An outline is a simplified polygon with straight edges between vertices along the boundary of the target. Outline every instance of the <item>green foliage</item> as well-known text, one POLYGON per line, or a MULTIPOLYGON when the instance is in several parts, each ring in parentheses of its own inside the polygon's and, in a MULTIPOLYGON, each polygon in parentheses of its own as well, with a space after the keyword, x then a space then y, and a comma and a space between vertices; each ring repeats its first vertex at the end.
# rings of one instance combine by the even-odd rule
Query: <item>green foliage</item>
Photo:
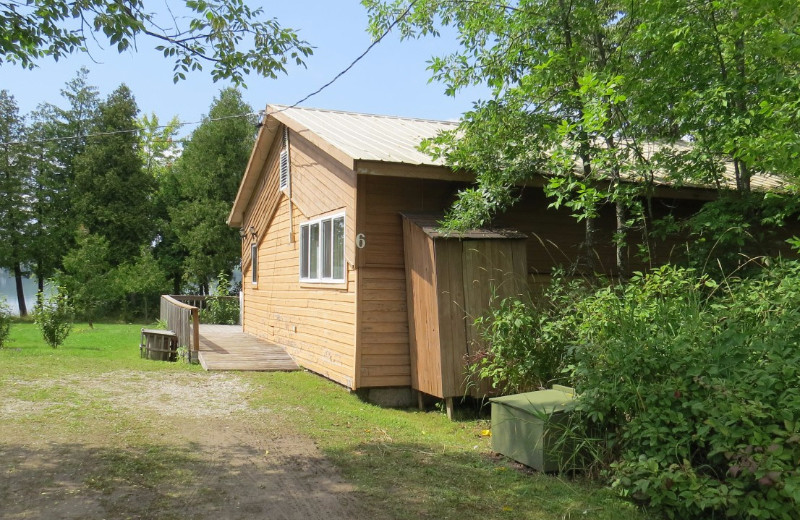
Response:
POLYGON ((276 19, 263 18, 263 8, 250 9, 242 0, 185 0, 184 5, 189 12, 188 22, 179 24, 175 16, 159 16, 149 11, 141 0, 135 0, 123 3, 109 3, 103 0, 87 0, 77 3, 60 0, 41 0, 32 7, 19 6, 14 2, 3 0, 0 6, 0 65, 5 61, 31 69, 40 58, 51 57, 55 60, 76 52, 87 52, 92 41, 87 35, 91 34, 93 39, 104 36, 120 52, 135 48, 136 42, 146 35, 159 43, 155 48, 174 61, 174 81, 184 80, 188 71, 202 70, 204 64, 213 63, 211 75, 214 80, 229 79, 238 84, 243 84, 244 76, 253 71, 264 77, 276 77, 290 61, 302 66, 303 59, 312 53, 312 48, 291 29, 281 27, 276 19), (79 20, 87 30, 74 30, 74 20, 79 20))
POLYGON ((110 273, 112 287, 117 296, 122 299, 123 307, 123 318, 128 319, 129 306, 139 309, 143 318, 148 319, 148 308, 157 306, 161 294, 169 291, 169 285, 166 274, 154 257, 152 251, 144 245, 138 257, 119 266, 110 273))
POLYGON ((773 194, 751 193, 741 196, 725 196, 707 203, 695 214, 681 224, 688 237, 687 246, 687 260, 689 265, 707 272, 717 272, 721 276, 741 268, 757 257, 777 257, 788 251, 780 235, 785 234, 784 228, 789 218, 797 216, 798 204, 797 197, 792 194, 773 194))
POLYGON ((34 311, 34 320, 39 328, 46 343, 55 349, 64 342, 72 330, 74 314, 72 307, 66 294, 60 288, 52 297, 40 294, 38 299, 39 301, 34 311))
POLYGON ((800 494, 800 476, 795 466, 800 457, 800 282, 800 263, 787 262, 765 270, 753 279, 727 278, 722 285, 689 269, 666 267, 647 275, 638 275, 626 286, 600 290, 575 306, 576 344, 571 372, 579 395, 576 420, 595 441, 600 461, 614 460, 609 473, 613 487, 623 495, 662 511, 670 518, 794 518, 800 494))
MULTIPOLYGON (((490 95, 464 114, 458 130, 443 133, 422 147, 458 169, 475 173, 477 186, 462 191, 448 219, 451 228, 483 226, 492 215, 509 207, 518 197, 517 187, 526 182, 541 182, 554 207, 567 207, 576 219, 586 222, 582 260, 591 271, 596 269, 592 256, 597 227, 592 224, 604 206, 614 206, 617 226, 611 242, 617 248, 617 273, 627 277, 628 235, 635 231, 649 232, 650 206, 645 203, 655 183, 691 184, 748 194, 754 174, 773 173, 800 180, 800 97, 800 77, 796 72, 800 51, 796 3, 779 0, 709 2, 702 0, 668 0, 656 2, 574 0, 535 0, 523 2, 442 2, 438 0, 362 0, 370 13, 370 31, 376 36, 394 24, 401 39, 437 35, 440 26, 450 26, 456 31, 460 50, 431 60, 432 78, 443 83, 449 95, 476 85, 488 87, 490 95)), ((753 218, 739 219, 738 208, 731 205, 724 216, 725 241, 750 244, 753 218)), ((712 245, 719 237, 706 238, 712 245)))
POLYGON ((107 239, 101 236, 89 233, 85 228, 81 228, 76 236, 76 247, 67 252, 63 258, 64 270, 56 276, 57 283, 69 297, 74 310, 80 318, 88 320, 91 325, 98 315, 114 301, 115 291, 112 285, 111 268, 108 258, 110 246, 107 239))
POLYGON ((117 266, 137 256, 142 246, 148 244, 153 240, 152 219, 153 215, 152 198, 156 186, 155 179, 144 171, 139 148, 140 142, 136 132, 138 108, 131 92, 126 86, 122 85, 100 104, 92 132, 103 134, 90 140, 80 155, 75 158, 76 173, 73 194, 77 208, 79 222, 91 232, 105 237, 113 246, 109 250, 108 258, 112 266, 117 266))
POLYGON ((564 370, 569 359, 567 354, 571 345, 573 325, 570 313, 580 297, 586 293, 586 285, 579 280, 567 281, 560 272, 556 272, 551 284, 543 297, 532 302, 524 302, 516 298, 508 298, 494 303, 488 314, 478 318, 475 323, 486 346, 485 350, 478 353, 468 367, 469 372, 481 379, 487 378, 492 381, 492 387, 504 393, 518 393, 549 387, 554 383, 564 382, 564 370))
POLYGON ((11 311, 4 298, 0 299, 0 349, 5 347, 9 337, 11 321, 11 311))
POLYGON ((229 278, 224 272, 220 272, 217 281, 217 285, 213 293, 206 299, 206 308, 202 310, 200 318, 203 323, 216 324, 225 324, 234 325, 239 323, 240 313, 238 298, 232 298, 228 290, 229 284, 229 278))
POLYGON ((223 90, 213 102, 207 119, 193 131, 172 173, 175 193, 170 194, 173 202, 169 210, 170 228, 162 237, 168 240, 162 249, 165 257, 183 255, 182 266, 186 281, 205 287, 220 271, 231 272, 241 256, 241 240, 236 230, 226 226, 226 220, 248 161, 255 137, 255 128, 248 118, 230 116, 253 112, 243 100, 239 91, 229 88, 223 90), (178 241, 181 251, 176 251, 174 242, 168 243, 172 237, 178 241))

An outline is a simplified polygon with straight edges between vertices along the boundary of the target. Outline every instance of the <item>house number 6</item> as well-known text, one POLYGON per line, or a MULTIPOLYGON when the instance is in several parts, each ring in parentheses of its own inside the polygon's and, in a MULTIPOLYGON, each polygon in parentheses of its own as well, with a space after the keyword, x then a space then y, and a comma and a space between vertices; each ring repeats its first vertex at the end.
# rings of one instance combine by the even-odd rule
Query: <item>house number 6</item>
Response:
POLYGON ((366 243, 365 239, 365 235, 362 233, 360 233, 356 235, 356 244, 357 248, 361 249, 365 247, 366 243))

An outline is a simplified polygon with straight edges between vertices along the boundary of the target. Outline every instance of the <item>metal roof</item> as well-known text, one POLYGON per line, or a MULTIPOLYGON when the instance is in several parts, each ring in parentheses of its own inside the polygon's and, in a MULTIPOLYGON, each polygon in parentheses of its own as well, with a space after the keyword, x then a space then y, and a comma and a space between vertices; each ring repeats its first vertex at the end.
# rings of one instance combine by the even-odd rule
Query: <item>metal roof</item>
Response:
MULTIPOLYGON (((457 122, 367 114, 312 108, 267 105, 267 113, 296 130, 307 130, 326 143, 334 147, 353 160, 374 161, 415 165, 447 166, 442 158, 433 158, 418 149, 424 139, 436 137, 440 132, 459 128, 457 122)), ((758 174, 751 178, 751 188, 757 191, 769 191, 785 189, 787 183, 777 175, 758 174)), ((733 161, 726 161, 721 185, 725 188, 736 189, 733 161)), ((653 180, 657 185, 679 187, 665 172, 655 172, 653 180)), ((646 157, 650 157, 666 145, 648 143, 642 148, 646 157)), ((678 142, 667 146, 680 153, 689 151, 692 143, 678 142)), ((688 188, 713 188, 716 186, 694 182, 684 182, 682 186, 688 188)), ((627 177, 628 182, 641 182, 641 179, 627 177)))
POLYGON ((356 113, 312 108, 289 107, 278 105, 267 105, 267 115, 275 117, 296 130, 300 127, 306 129, 355 160, 391 162, 415 165, 425 165, 446 166, 442 159, 433 159, 427 154, 418 150, 421 142, 427 138, 432 138, 442 131, 457 129, 459 123, 453 122, 356 113))
MULTIPOLYGON (((418 149, 424 139, 436 137, 440 132, 458 130, 458 122, 410 118, 278 105, 267 105, 265 123, 271 119, 287 126, 350 168, 355 168, 358 161, 448 168, 443 158, 433 158, 418 149)), ((254 189, 271 144, 280 125, 265 124, 261 129, 229 218, 229 224, 234 225, 240 222, 247 202, 254 189)), ((751 177, 751 188, 756 191, 778 191, 787 189, 786 182, 778 175, 758 174, 751 177)), ((664 172, 654 172, 653 181, 659 185, 678 189, 687 188, 715 189, 716 185, 693 182, 677 183, 664 172)), ((720 183, 723 188, 735 189, 735 173, 732 160, 725 163, 724 176, 720 183)), ((643 151, 648 158, 666 146, 650 142, 643 151)), ((680 142, 667 145, 679 153, 688 151, 692 144, 680 142)), ((635 183, 643 180, 623 172, 623 180, 635 183)), ((419 170, 421 176, 436 175, 436 172, 419 170)))

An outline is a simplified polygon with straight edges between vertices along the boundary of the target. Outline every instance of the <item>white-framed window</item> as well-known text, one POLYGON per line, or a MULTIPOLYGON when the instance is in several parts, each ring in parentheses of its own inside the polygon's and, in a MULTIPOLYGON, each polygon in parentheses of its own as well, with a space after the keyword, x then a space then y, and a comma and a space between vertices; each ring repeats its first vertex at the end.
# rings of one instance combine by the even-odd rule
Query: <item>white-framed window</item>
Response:
POLYGON ((345 217, 344 213, 307 222, 300 225, 300 280, 308 282, 340 283, 345 281, 345 260, 344 255, 345 217))
POLYGON ((252 284, 257 285, 258 279, 258 245, 255 243, 251 243, 251 278, 252 284))
POLYGON ((289 146, 289 141, 288 130, 285 126, 283 130, 282 145, 280 152, 280 166, 279 189, 288 192, 290 188, 290 169, 289 146))

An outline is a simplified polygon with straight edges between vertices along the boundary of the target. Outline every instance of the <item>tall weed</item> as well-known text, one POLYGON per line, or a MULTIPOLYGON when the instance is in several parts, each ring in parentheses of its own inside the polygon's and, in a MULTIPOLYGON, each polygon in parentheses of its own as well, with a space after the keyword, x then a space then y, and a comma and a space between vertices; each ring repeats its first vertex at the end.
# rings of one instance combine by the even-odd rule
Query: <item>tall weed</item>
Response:
POLYGON ((213 293, 208 297, 206 308, 202 310, 201 319, 204 323, 213 324, 226 324, 233 325, 239 323, 240 313, 238 299, 230 298, 228 290, 229 284, 229 278, 226 273, 220 272, 217 285, 213 293))

